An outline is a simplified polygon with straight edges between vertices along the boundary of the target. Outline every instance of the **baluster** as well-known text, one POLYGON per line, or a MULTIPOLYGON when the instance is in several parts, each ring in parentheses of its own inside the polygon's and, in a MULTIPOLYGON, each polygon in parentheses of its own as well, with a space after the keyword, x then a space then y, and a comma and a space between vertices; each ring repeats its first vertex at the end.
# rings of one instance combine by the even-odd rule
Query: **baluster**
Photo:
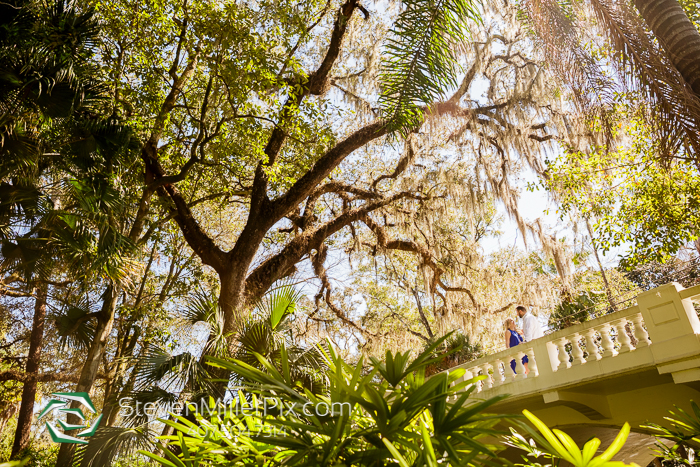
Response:
POLYGON ((643 325, 643 318, 641 313, 634 314, 630 317, 634 327, 634 335, 638 342, 637 343, 636 348, 644 347, 651 344, 648 334, 643 325))
POLYGON ((601 334, 601 346, 603 349, 602 357, 609 357, 617 355, 617 353, 614 348, 614 344, 611 338, 610 333, 611 328, 610 323, 603 323, 603 324, 594 328, 601 334))
POLYGON ((503 379, 503 375, 501 373, 502 360, 498 359, 494 361, 493 368, 493 385, 494 387, 502 385, 504 383, 503 379))
POLYGON ((586 349, 588 353, 587 362, 595 361, 600 360, 602 357, 599 352, 599 350, 596 341, 596 336, 595 329, 592 328, 587 330, 584 334, 586 339, 586 349))
MULTIPOLYGON (((471 379, 475 378, 478 374, 478 369, 477 367, 473 367, 469 369, 468 369, 466 373, 465 374, 465 379, 471 379), (467 377, 468 374, 468 378, 467 377)), ((473 383, 475 387, 475 391, 478 392, 480 391, 480 385, 477 381, 477 383, 473 383)))
POLYGON ((567 342, 567 338, 560 338, 554 341, 554 343, 558 349, 558 357, 560 364, 557 366, 557 370, 570 367, 569 356, 567 352, 565 347, 567 342))
POLYGON ((483 373, 486 377, 482 382, 484 385, 483 389, 491 389, 493 386, 491 378, 488 371, 491 365, 488 363, 486 363, 481 366, 483 373))
POLYGON ((516 377, 515 371, 511 365, 511 361, 514 360, 514 356, 511 353, 507 358, 507 362, 504 362, 504 368, 505 378, 504 384, 514 381, 516 377))
POLYGON ((522 352, 516 352, 515 357, 515 371, 516 373, 514 377, 515 380, 519 380, 524 378, 525 376, 525 368, 522 362, 522 358, 525 354, 522 352))
POLYGON ((537 365, 534 352, 534 348, 530 348, 525 352, 528 357, 528 361, 529 373, 528 377, 532 377, 540 375, 539 374, 537 365))
POLYGON ((625 353, 635 349, 632 347, 630 338, 627 334, 626 325, 627 321, 623 318, 616 320, 612 323, 615 327, 617 331, 617 339, 620 344, 620 348, 618 353, 625 353))
POLYGON ((579 340, 580 342, 581 337, 577 332, 571 336, 569 336, 569 340, 572 346, 572 353, 573 359, 572 366, 580 365, 586 362, 583 351, 580 346, 579 340))

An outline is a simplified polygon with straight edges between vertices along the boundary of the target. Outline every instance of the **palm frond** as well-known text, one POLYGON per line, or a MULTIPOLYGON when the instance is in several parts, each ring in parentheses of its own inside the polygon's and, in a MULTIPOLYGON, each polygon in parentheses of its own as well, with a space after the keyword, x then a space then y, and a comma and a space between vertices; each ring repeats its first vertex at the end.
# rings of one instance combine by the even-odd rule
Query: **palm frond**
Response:
POLYGON ((147 427, 124 428, 118 427, 100 427, 93 436, 89 438, 89 443, 78 449, 73 457, 73 467, 98 467, 111 465, 116 458, 129 456, 140 450, 153 450, 155 434, 147 427))
POLYGON ((607 113, 614 107, 621 93, 639 93, 641 104, 645 104, 643 115, 646 124, 654 130, 660 142, 662 159, 670 157, 684 149, 695 154, 700 153, 700 99, 694 94, 629 2, 610 0, 592 0, 574 3, 561 0, 522 0, 520 19, 529 27, 548 59, 548 63, 572 89, 576 103, 584 113, 601 124, 609 146, 612 141, 612 119, 607 113), (590 48, 599 33, 615 51, 604 60, 593 56, 590 48), (595 25, 591 24, 591 18, 595 18, 595 25))
POLYGON ((194 326, 199 323, 205 323, 209 329, 209 334, 202 354, 224 357, 223 356, 227 355, 228 343, 224 337, 223 330, 223 313, 219 306, 215 291, 208 292, 203 290, 197 290, 188 297, 185 307, 177 311, 175 319, 178 324, 178 328, 185 334, 192 334, 194 326))
POLYGON ((210 375, 201 365, 197 358, 188 352, 184 352, 177 355, 173 355, 164 349, 151 345, 145 349, 144 353, 139 358, 135 367, 136 375, 135 380, 137 388, 146 388, 157 384, 168 389, 172 388, 187 389, 193 392, 203 389, 209 389, 210 383, 210 375))
POLYGON ((469 35, 466 25, 471 21, 480 21, 480 14, 476 7, 476 2, 469 0, 409 0, 402 2, 404 9, 399 15, 384 47, 382 63, 380 105, 390 128, 405 136, 418 126, 423 120, 424 111, 423 107, 443 98, 447 90, 457 86, 457 74, 460 68, 453 44, 465 41, 469 35))
POLYGON ((645 93, 652 104, 650 117, 647 122, 656 129, 662 143, 662 150, 666 157, 676 153, 683 147, 700 155, 700 99, 693 93, 666 53, 654 40, 640 17, 632 9, 631 5, 625 2, 614 2, 610 0, 590 0, 591 7, 610 42, 617 51, 614 61, 621 75, 625 76, 631 85, 645 93))
POLYGON ((293 314, 296 310, 298 302, 302 295, 301 291, 289 284, 281 284, 281 285, 265 295, 261 301, 256 306, 256 311, 264 319, 268 321, 271 328, 276 329, 284 325, 287 317, 293 314))
POLYGON ((214 293, 208 293, 203 290, 197 290, 188 297, 184 308, 177 310, 177 316, 175 317, 181 325, 190 327, 198 323, 202 322, 210 324, 215 317, 218 307, 218 302, 214 293))
POLYGON ((90 310, 84 301, 80 303, 69 304, 54 316, 54 321, 62 348, 70 347, 87 350, 94 337, 95 331, 95 324, 93 320, 89 319, 90 310))
POLYGON ((148 414, 146 409, 148 403, 155 407, 168 407, 178 401, 178 396, 157 386, 152 386, 147 388, 127 393, 122 396, 120 400, 120 408, 125 409, 126 413, 123 418, 123 425, 130 427, 134 427, 144 425, 149 422, 149 415, 155 416, 157 414, 148 414))

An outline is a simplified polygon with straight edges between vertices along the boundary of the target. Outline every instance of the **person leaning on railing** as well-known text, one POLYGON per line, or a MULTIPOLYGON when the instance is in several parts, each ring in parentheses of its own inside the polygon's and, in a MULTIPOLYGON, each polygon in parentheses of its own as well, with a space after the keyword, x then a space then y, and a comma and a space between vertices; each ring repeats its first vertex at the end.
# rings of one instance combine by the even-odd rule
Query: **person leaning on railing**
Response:
POLYGON ((515 308, 518 315, 523 321, 523 341, 528 342, 543 336, 543 332, 540 324, 537 318, 524 307, 521 305, 515 308))
MULTIPOLYGON (((506 348, 510 348, 520 344, 523 342, 522 331, 516 329, 514 320, 511 318, 507 318, 505 322, 506 331, 505 332, 505 340, 506 348)), ((529 374, 528 362, 528 358, 529 357, 525 356, 521 359, 525 369, 525 374, 529 374)), ((516 373, 516 363, 514 358, 510 363, 510 365, 514 373, 516 373)))

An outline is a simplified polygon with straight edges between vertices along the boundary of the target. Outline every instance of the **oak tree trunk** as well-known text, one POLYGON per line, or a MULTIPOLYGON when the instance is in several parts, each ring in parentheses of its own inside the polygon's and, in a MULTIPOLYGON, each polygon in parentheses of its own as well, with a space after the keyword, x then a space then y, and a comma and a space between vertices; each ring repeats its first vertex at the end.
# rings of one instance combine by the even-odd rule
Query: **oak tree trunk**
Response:
POLYGON ((688 17, 677 0, 634 0, 634 4, 649 27, 653 32, 670 57, 677 69, 696 94, 700 97, 700 34, 688 17))
POLYGON ((30 338, 30 346, 25 369, 28 379, 24 382, 14 441, 11 453, 12 459, 27 447, 29 443, 37 388, 37 379, 39 372, 45 325, 48 286, 45 282, 38 286, 34 310, 33 323, 30 338))

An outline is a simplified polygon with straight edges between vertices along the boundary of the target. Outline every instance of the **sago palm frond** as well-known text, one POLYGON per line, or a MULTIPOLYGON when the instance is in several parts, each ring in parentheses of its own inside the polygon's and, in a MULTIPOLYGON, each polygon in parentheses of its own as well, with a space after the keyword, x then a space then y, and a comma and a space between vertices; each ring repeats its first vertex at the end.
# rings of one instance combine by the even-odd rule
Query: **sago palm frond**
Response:
POLYGON ((467 24, 471 21, 480 21, 480 14, 474 0, 409 0, 402 2, 404 9, 399 15, 384 47, 382 66, 380 103, 383 109, 384 117, 392 130, 397 130, 403 137, 423 122, 424 107, 443 98, 446 92, 457 85, 457 74, 460 69, 453 45, 465 41, 469 35, 467 24))

